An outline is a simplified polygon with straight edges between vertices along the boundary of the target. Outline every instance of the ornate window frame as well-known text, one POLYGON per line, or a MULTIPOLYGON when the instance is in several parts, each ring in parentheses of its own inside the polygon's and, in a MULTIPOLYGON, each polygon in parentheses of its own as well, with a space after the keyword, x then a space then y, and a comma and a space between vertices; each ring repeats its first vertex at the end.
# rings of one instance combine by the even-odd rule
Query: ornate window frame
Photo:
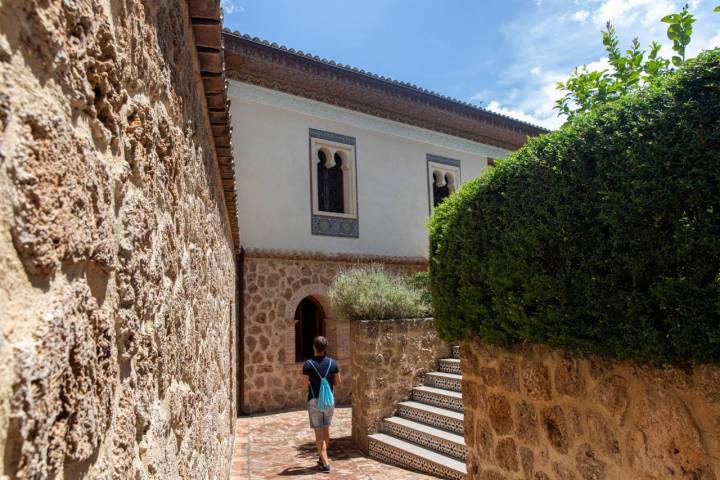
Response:
POLYGON ((438 172, 444 175, 449 174, 453 182, 450 193, 455 192, 462 182, 461 177, 461 164, 460 160, 440 156, 426 153, 428 190, 429 212, 432 215, 434 207, 434 197, 433 193, 434 173, 438 172))
POLYGON ((309 132, 309 147, 311 198, 311 234, 355 238, 359 238, 358 207, 357 196, 356 139, 353 137, 311 128, 309 132), (343 193, 344 213, 328 212, 319 209, 319 203, 317 179, 317 152, 325 149, 327 158, 333 159, 337 152, 343 160, 342 170, 343 174, 343 193))

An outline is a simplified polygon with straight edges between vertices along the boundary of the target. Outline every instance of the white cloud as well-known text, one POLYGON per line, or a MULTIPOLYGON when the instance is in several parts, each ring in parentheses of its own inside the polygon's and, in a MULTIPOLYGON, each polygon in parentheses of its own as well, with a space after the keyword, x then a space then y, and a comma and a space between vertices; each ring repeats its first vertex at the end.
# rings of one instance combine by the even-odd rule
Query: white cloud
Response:
POLYGON ((720 30, 718 30, 717 34, 708 41, 706 49, 714 49, 712 48, 720 47, 720 30))
MULTIPOLYGON (((628 49, 633 38, 637 37, 645 51, 652 40, 659 41, 663 46, 660 54, 667 58, 672 56, 671 43, 666 36, 667 25, 659 21, 666 14, 680 11, 686 0, 566 0, 543 0, 542 9, 529 9, 498 28, 508 45, 505 64, 491 84, 483 84, 482 95, 473 100, 484 99, 489 110, 550 128, 556 128, 564 122, 564 118, 558 118, 553 108, 556 101, 563 93, 555 89, 557 82, 566 80, 575 67, 585 65, 588 70, 612 70, 601 42, 600 31, 610 19, 617 30, 622 52, 628 49), (573 10, 568 10, 568 5, 574 5, 573 10)), ((687 52, 689 58, 696 55, 700 50, 720 46, 720 32, 717 21, 718 14, 711 12, 718 0, 691 0, 691 11, 696 17, 692 41, 687 52)))
POLYGON ((581 10, 577 11, 573 14, 566 18, 569 20, 577 22, 581 24, 585 23, 590 14, 587 10, 581 10))
POLYGON ((593 20, 596 25, 602 26, 608 21, 619 27, 625 27, 638 23, 646 28, 659 23, 662 17, 678 9, 674 2, 669 0, 604 0, 594 13, 593 20))
POLYGON ((232 0, 221 0, 221 6, 224 12, 229 15, 236 13, 240 14, 244 12, 245 8, 241 6, 232 0))
POLYGON ((560 118, 553 114, 552 116, 537 117, 520 110, 504 107, 497 101, 493 99, 486 108, 491 111, 497 113, 519 120, 533 124, 542 126, 549 129, 557 129, 564 123, 564 119, 560 118))
POLYGON ((588 71, 601 71, 605 70, 612 71, 613 67, 610 65, 608 57, 603 57, 598 60, 588 63, 586 67, 588 71))

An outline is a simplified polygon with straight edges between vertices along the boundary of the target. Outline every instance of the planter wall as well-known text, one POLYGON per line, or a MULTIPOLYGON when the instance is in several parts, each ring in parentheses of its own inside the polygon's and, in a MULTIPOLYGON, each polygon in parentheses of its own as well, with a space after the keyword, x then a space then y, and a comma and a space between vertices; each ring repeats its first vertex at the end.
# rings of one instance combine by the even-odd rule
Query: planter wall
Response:
POLYGON ((368 435, 377 432, 381 420, 393 414, 396 402, 407 399, 413 386, 421 384, 425 373, 436 370, 436 363, 439 358, 449 357, 449 346, 437 337, 433 318, 422 319, 375 320, 351 321, 352 408, 352 437, 363 452, 368 453, 368 435))

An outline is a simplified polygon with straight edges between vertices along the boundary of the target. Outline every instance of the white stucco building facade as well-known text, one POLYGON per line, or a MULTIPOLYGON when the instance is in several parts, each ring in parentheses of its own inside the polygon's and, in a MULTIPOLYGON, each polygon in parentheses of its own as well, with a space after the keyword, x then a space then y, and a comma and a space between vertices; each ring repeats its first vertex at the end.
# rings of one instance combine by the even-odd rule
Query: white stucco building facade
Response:
MULTIPOLYGON (((229 90, 241 252, 240 262, 242 285, 239 366, 240 403, 244 412, 270 411, 304 404, 299 371, 302 361, 312 354, 311 341, 315 335, 325 335, 331 344, 330 351, 347 370, 349 357, 349 323, 335 317, 326 295, 336 272, 361 265, 380 264, 393 273, 402 274, 427 269, 428 250, 427 222, 434 205, 522 144, 541 129, 402 83, 252 38, 226 32, 224 38, 229 90)), ((339 402, 349 399, 348 387, 338 392, 339 402)))
POLYGON ((230 89, 234 152, 237 159, 238 207, 239 224, 244 233, 242 243, 248 249, 310 250, 324 252, 423 257, 427 255, 427 222, 430 212, 433 180, 428 173, 428 163, 436 159, 453 159, 459 166, 460 182, 476 177, 488 166, 488 160, 507 156, 507 150, 350 110, 254 85, 231 80, 230 89), (356 235, 328 235, 312 232, 313 193, 312 162, 318 162, 311 149, 311 130, 354 138, 355 185, 357 194, 355 211, 358 223, 356 235))

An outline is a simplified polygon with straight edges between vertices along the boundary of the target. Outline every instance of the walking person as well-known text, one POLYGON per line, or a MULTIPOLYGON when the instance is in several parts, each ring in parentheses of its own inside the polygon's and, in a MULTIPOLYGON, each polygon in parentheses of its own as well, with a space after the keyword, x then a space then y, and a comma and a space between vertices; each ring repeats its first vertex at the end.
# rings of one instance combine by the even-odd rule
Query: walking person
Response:
POLYGON ((316 445, 319 457, 318 464, 321 472, 330 472, 330 466, 327 451, 330 436, 329 429, 334 411, 334 386, 341 384, 342 379, 337 361, 326 354, 328 342, 324 336, 318 336, 313 341, 314 356, 303 364, 304 386, 307 392, 308 409, 310 424, 315 433, 316 445))

